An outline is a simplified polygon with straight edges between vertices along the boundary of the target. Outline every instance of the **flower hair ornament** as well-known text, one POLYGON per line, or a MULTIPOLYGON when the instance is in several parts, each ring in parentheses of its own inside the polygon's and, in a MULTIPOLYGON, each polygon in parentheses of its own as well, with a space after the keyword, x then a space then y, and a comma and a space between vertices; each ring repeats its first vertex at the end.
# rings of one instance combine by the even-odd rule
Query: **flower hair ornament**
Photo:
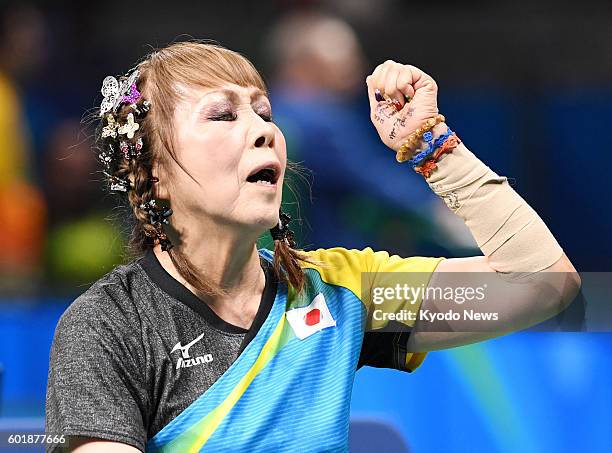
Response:
POLYGON ((134 69, 121 77, 108 76, 103 79, 101 90, 103 97, 99 110, 99 115, 101 122, 99 137, 101 144, 98 159, 104 167, 103 173, 106 177, 111 192, 126 192, 132 188, 131 182, 115 174, 119 166, 120 159, 130 160, 139 158, 144 147, 143 136, 136 136, 140 128, 139 122, 150 109, 150 102, 144 99, 137 86, 137 81, 140 74, 139 69, 134 69), (131 110, 127 115, 118 113, 123 105, 128 105, 131 110))
POLYGON ((279 209, 279 220, 278 225, 270 229, 270 233, 274 241, 278 240, 286 242, 290 247, 294 248, 296 244, 294 236, 294 232, 288 228, 288 225, 291 220, 291 216, 287 213, 283 212, 279 209))

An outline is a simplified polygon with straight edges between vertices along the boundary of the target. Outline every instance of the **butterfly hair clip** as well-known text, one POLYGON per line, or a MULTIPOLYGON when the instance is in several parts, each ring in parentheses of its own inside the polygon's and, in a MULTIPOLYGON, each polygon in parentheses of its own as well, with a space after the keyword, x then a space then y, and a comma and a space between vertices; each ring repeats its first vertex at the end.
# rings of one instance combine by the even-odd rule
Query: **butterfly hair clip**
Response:
POLYGON ((136 89, 136 81, 141 73, 136 69, 131 72, 129 76, 118 79, 112 76, 105 77, 102 84, 101 93, 103 96, 103 100, 100 106, 100 111, 99 116, 102 117, 108 112, 115 113, 121 103, 127 103, 135 105, 136 101, 141 97, 141 93, 136 89))

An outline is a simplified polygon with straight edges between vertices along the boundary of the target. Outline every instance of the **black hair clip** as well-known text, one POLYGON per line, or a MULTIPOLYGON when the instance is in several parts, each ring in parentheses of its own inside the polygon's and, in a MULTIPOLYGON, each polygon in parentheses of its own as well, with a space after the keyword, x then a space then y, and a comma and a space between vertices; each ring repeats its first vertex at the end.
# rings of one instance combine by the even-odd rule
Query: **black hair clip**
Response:
POLYGON ((156 229, 153 233, 149 231, 145 231, 145 235, 153 238, 155 246, 160 243, 162 251, 169 251, 173 246, 173 245, 165 232, 156 229))
POLYGON ((162 251, 166 251, 170 250, 173 246, 173 245, 164 233, 163 237, 161 237, 159 238, 159 242, 161 246, 162 251))
POLYGON ((152 199, 147 202, 139 205, 140 209, 146 210, 149 216, 149 221, 153 226, 157 227, 163 224, 169 224, 168 216, 169 218, 173 212, 171 208, 167 207, 157 207, 155 199, 152 199))
POLYGON ((157 207, 155 199, 152 199, 147 202, 139 204, 139 208, 145 210, 149 216, 149 222, 155 229, 155 233, 144 233, 148 236, 154 236, 157 242, 161 245, 162 251, 169 251, 173 246, 163 229, 164 224, 169 224, 168 216, 169 218, 173 212, 171 208, 167 207, 157 207))
POLYGON ((271 235, 273 240, 286 241, 289 246, 293 248, 296 245, 294 236, 294 232, 288 228, 288 225, 291 220, 291 216, 290 215, 279 210, 279 221, 277 225, 270 230, 271 235))

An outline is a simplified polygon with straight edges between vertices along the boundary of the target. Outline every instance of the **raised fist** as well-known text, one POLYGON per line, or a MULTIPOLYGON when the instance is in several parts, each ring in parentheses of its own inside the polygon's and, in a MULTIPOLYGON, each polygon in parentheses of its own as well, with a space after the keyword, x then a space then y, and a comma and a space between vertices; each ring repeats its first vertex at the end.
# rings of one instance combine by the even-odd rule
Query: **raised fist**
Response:
POLYGON ((438 88, 436 82, 428 75, 414 66, 402 64, 388 60, 375 68, 372 74, 367 77, 366 81, 371 111, 371 119, 379 134, 383 143, 396 152, 408 136, 428 119, 434 117, 438 114, 437 99, 438 88))

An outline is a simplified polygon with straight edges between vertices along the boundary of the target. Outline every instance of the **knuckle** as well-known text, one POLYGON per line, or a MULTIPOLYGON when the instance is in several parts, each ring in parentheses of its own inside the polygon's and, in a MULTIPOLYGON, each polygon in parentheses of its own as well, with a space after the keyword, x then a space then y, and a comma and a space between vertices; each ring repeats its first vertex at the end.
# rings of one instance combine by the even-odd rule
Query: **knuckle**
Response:
POLYGON ((398 87, 400 86, 404 86, 408 84, 410 79, 410 75, 408 72, 404 71, 400 73, 398 77, 398 87))

